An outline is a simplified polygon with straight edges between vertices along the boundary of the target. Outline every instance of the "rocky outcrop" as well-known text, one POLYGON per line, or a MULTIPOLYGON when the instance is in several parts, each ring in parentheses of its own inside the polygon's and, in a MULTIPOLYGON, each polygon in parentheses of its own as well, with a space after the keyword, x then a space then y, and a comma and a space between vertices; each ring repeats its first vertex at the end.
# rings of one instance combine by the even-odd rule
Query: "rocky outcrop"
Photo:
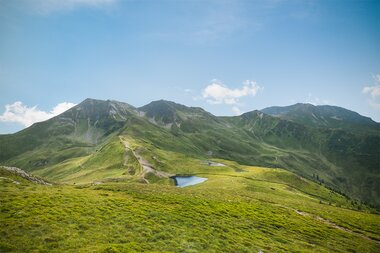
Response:
POLYGON ((45 181, 40 178, 34 176, 30 174, 19 168, 15 167, 13 167, 1 166, 0 168, 2 168, 25 179, 29 181, 37 184, 46 185, 52 185, 52 184, 45 181))

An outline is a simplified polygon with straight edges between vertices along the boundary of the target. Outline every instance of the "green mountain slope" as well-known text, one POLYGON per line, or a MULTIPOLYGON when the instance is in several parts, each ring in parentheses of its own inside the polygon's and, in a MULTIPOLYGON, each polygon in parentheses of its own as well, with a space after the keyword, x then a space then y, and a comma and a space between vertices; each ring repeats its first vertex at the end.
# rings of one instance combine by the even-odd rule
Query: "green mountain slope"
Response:
MULTIPOLYGON (((153 182, 168 183, 170 175, 181 173, 207 172, 213 168, 196 166, 192 163, 186 166, 177 165, 179 160, 186 164, 193 159, 199 162, 214 159, 221 159, 233 161, 246 165, 283 168, 342 192, 354 199, 360 200, 380 207, 380 164, 379 160, 380 148, 380 136, 368 121, 362 130, 349 131, 350 127, 318 127, 303 123, 304 119, 299 121, 271 116, 259 111, 250 112, 237 117, 217 117, 199 108, 193 108, 162 100, 153 102, 140 108, 135 108, 127 104, 114 101, 104 101, 88 99, 77 106, 50 120, 36 124, 16 134, 0 136, 0 164, 16 166, 53 180, 71 183, 87 183, 102 180, 129 180, 141 182, 153 182), (365 127, 371 127, 371 131, 367 131, 365 127)), ((347 122, 348 126, 356 121, 347 116, 342 122, 347 122)))
MULTIPOLYGON (((265 114, 256 113, 245 114, 235 120, 239 128, 246 130, 259 138, 265 143, 282 150, 275 157, 275 161, 279 167, 286 168, 304 176, 309 177, 312 175, 332 187, 348 194, 354 197, 359 198, 370 203, 378 203, 379 196, 379 185, 380 162, 379 158, 380 150, 380 139, 378 135, 366 134, 337 129, 319 128, 309 127, 306 125, 286 120, 282 120, 277 118, 265 119, 265 114), (268 122, 273 122, 269 126, 268 122)), ((273 163, 273 155, 268 159, 273 163)))
POLYGON ((371 118, 363 116, 357 113, 337 106, 321 105, 315 106, 311 104, 305 104, 299 103, 294 105, 281 107, 278 106, 270 107, 260 110, 269 115, 289 120, 312 127, 316 127, 340 129, 364 133, 364 132, 380 135, 380 123, 375 122, 371 118))
POLYGON ((203 120, 206 122, 218 122, 217 117, 205 111, 201 108, 197 107, 189 107, 169 101, 162 100, 158 101, 154 101, 142 107, 137 109, 142 112, 149 118, 153 120, 157 123, 166 124, 171 124, 175 123, 178 125, 189 120, 203 120))
POLYGON ((379 143, 376 134, 339 128, 316 127, 254 111, 235 117, 217 117, 199 108, 193 108, 166 101, 157 101, 138 109, 125 103, 87 99, 77 106, 54 118, 11 135, 0 135, 0 164, 19 167, 53 183, 42 185, 21 176, 23 172, 14 173, 0 166, 0 252, 7 252, 145 252, 377 252, 380 247, 379 214, 361 201, 379 205, 379 143), (174 187, 173 175, 195 175, 209 179, 205 183, 185 188, 174 187))
POLYGON ((0 149, 0 161, 7 161, 7 164, 12 164, 25 169, 29 171, 55 164, 71 158, 87 155, 95 151, 96 146, 104 142, 116 134, 123 127, 128 116, 134 113, 134 108, 127 104, 114 101, 106 101, 88 99, 69 110, 47 121, 34 124, 32 126, 12 135, 1 135, 0 140, 1 144, 0 149))
MULTIPOLYGON (((100 184, 75 186, 69 185, 39 185, 19 177, 0 167, 0 234, 0 252, 7 252, 203 252, 377 252, 380 246, 379 215, 367 213, 366 207, 350 201, 344 197, 321 186, 285 170, 245 166, 222 160, 228 166, 214 167, 212 171, 198 175, 209 178, 205 183, 186 188, 178 188, 171 185, 137 183, 133 182, 104 182, 100 184), (243 172, 234 172, 231 167, 238 168, 243 172), (351 210, 364 207, 362 211, 351 210)), ((179 159, 174 165, 179 166, 184 160, 179 159)), ((208 166, 195 163, 195 167, 208 166)))

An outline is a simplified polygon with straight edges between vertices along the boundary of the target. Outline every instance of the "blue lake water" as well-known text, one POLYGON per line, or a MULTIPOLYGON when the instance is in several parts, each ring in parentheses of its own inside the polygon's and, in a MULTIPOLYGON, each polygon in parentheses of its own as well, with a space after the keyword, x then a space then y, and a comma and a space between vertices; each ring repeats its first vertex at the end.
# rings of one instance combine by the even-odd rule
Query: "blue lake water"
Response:
POLYGON ((205 178, 203 178, 195 176, 174 176, 173 179, 175 180, 177 188, 178 187, 185 187, 198 184, 203 182, 209 179, 205 178))

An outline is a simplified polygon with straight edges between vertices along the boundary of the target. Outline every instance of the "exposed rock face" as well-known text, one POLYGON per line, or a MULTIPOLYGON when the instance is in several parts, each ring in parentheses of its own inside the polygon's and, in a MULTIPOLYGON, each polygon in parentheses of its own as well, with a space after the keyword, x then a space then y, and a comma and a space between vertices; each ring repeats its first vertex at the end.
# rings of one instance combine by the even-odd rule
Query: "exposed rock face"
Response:
POLYGON ((12 167, 2 166, 2 168, 3 168, 19 176, 20 176, 29 181, 37 184, 48 185, 52 185, 52 184, 45 181, 32 175, 28 173, 23 170, 16 167, 12 167))

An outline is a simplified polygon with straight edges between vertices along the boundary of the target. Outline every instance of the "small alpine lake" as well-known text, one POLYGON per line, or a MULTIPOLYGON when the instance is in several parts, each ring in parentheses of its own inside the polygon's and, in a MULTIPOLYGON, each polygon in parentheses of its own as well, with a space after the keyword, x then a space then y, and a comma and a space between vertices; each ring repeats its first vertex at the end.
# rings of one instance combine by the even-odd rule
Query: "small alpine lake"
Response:
POLYGON ((194 185, 199 184, 207 180, 208 180, 208 178, 204 178, 195 176, 173 176, 172 179, 174 179, 175 183, 177 187, 181 187, 181 188, 194 185))

